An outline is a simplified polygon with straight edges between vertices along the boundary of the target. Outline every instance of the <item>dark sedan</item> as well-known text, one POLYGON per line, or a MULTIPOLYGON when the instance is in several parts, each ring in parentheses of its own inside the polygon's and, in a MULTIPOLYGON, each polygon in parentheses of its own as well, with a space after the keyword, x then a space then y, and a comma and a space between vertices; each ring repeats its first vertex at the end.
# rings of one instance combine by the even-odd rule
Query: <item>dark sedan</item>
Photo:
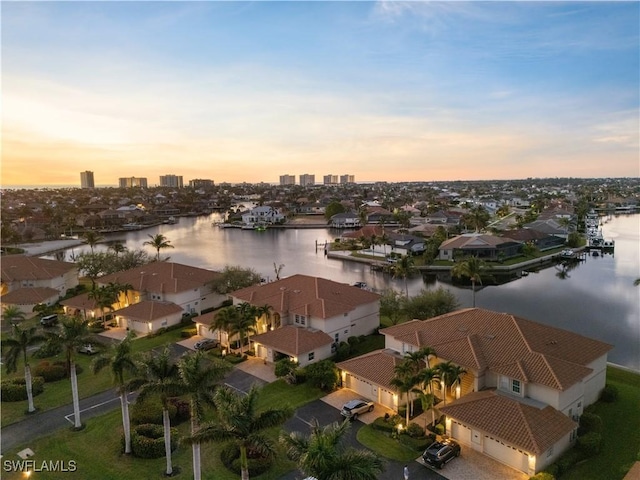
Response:
POLYGON ((444 440, 433 442, 424 452, 422 457, 426 464, 433 466, 440 469, 447 463, 460 455, 461 451, 460 445, 456 442, 450 439, 444 439, 444 440))

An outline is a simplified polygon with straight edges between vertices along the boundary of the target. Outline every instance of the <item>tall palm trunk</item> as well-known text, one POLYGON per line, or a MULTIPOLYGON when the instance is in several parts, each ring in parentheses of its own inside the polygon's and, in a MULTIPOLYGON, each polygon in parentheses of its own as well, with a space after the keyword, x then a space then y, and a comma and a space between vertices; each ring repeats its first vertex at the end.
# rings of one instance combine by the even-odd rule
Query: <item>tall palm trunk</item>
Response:
POLYGON ((25 377, 26 387, 28 399, 28 412, 33 413, 35 409, 33 397, 32 380, 31 372, 29 364, 25 362, 25 377))
POLYGON ((241 460, 241 480, 249 480, 248 460, 247 455, 247 451, 246 446, 242 445, 240 446, 241 460))
POLYGON ((163 417, 164 439, 165 446, 166 464, 166 470, 165 474, 169 476, 173 474, 171 452, 171 430, 169 412, 168 408, 165 405, 163 408, 163 417))
POLYGON ((74 414, 74 428, 78 429, 82 427, 80 416, 79 397, 77 379, 75 362, 72 361, 70 364, 70 376, 72 391, 74 414))
POLYGON ((476 305, 475 294, 476 294, 475 287, 475 279, 472 278, 471 280, 472 286, 472 306, 474 309, 476 305))
MULTIPOLYGON (((192 452, 193 470, 194 480, 201 480, 201 468, 200 445, 199 441, 192 444, 192 452)), ((198 428, 198 421, 194 412, 196 411, 195 405, 193 399, 191 401, 191 435, 193 436, 198 428)))
POLYGON ((131 454, 132 451, 131 446, 131 442, 130 421, 128 404, 127 397, 127 393, 126 389, 122 389, 120 393, 121 408, 122 414, 123 426, 125 441, 125 454, 131 454))

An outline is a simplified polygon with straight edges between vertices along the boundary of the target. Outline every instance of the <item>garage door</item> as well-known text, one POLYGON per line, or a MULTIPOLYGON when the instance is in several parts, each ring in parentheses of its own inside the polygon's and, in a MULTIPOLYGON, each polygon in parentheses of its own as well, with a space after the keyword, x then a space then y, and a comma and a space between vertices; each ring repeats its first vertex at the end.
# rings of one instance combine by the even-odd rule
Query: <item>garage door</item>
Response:
POLYGON ((348 374, 347 383, 347 388, 349 388, 365 398, 377 401, 377 390, 375 396, 372 396, 373 389, 373 385, 371 383, 354 376, 348 374))
POLYGON ((379 389, 379 403, 393 410, 395 410, 394 400, 393 393, 389 391, 383 389, 379 389))
POLYGON ((471 430, 464 425, 455 421, 451 421, 451 431, 450 436, 456 439, 461 443, 469 445, 471 442, 471 430))
POLYGON ((528 470, 528 456, 523 452, 510 446, 505 444, 499 440, 489 436, 484 436, 484 453, 492 457, 501 462, 526 473, 528 470))

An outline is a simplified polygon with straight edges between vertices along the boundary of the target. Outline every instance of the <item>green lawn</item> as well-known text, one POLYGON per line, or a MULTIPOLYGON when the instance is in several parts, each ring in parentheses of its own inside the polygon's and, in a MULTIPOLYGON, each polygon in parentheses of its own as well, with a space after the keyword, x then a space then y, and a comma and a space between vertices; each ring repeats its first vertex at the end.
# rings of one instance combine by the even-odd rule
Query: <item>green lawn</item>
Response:
POLYGON ((409 462, 414 460, 421 454, 403 444, 396 439, 391 438, 390 436, 376 429, 371 425, 365 425, 357 432, 357 438, 360 443, 384 458, 404 462, 409 462))
POLYGON ((594 412, 602 417, 603 423, 603 446, 600 454, 581 463, 561 477, 564 480, 602 479, 613 480, 622 479, 636 460, 640 460, 640 375, 612 367, 607 367, 607 383, 617 386, 620 395, 618 400, 613 403, 597 402, 594 412))
MULTIPOLYGON (((163 478, 165 459, 144 460, 120 454, 121 418, 120 409, 110 413, 87 421, 85 430, 76 432, 66 428, 48 437, 32 442, 28 445, 35 453, 34 459, 37 463, 46 460, 62 460, 67 462, 73 459, 77 464, 77 471, 73 473, 65 473, 63 478, 94 479, 126 479, 137 478, 144 479, 163 478)), ((295 408, 323 396, 323 392, 306 384, 291 386, 279 380, 263 387, 259 397, 260 408, 288 405, 295 408)), ((227 470, 220 461, 219 454, 220 444, 204 444, 201 451, 203 479, 216 480, 236 480, 239 476, 227 470)), ((191 448, 185 444, 180 444, 173 456, 173 464, 181 469, 178 478, 192 478, 191 448)), ((274 467, 268 472, 255 478, 262 480, 277 479, 295 468, 295 464, 287 460, 284 451, 279 450, 274 467)), ((60 479, 62 474, 42 472, 35 478, 42 479, 60 479)), ((189 422, 185 422, 177 427, 181 435, 189 435, 189 422)), ((17 459, 16 453, 26 446, 21 446, 7 453, 5 459, 17 459)), ((13 479, 24 478, 18 474, 8 474, 4 472, 3 479, 13 479)), ((280 428, 275 428, 268 432, 275 441, 279 435, 280 428)))
MULTIPOLYGON (((111 377, 108 368, 95 375, 91 373, 90 362, 95 357, 78 354, 76 358, 76 363, 83 368, 83 372, 78 376, 78 385, 80 398, 85 398, 113 387, 111 377)), ((34 398, 34 405, 41 411, 49 410, 72 402, 71 384, 67 378, 59 381, 45 384, 44 392, 34 398)), ((146 351, 181 340, 181 329, 170 331, 152 338, 144 337, 135 340, 132 344, 132 351, 137 352, 146 351)), ((3 427, 26 418, 27 400, 20 402, 2 402, 2 411, 1 426, 3 427)), ((24 377, 24 365, 20 360, 15 373, 7 374, 3 367, 2 378, 24 377)), ((63 361, 65 357, 61 354, 44 360, 51 361, 63 361)), ((30 358, 30 363, 32 371, 42 359, 30 358)))

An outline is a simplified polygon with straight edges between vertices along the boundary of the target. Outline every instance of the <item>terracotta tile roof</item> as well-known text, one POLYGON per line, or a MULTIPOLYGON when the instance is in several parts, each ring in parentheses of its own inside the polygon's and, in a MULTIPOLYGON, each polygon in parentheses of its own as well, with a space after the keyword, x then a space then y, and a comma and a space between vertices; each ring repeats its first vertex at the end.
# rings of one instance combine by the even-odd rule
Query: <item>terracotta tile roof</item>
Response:
POLYGON ((342 234, 342 237, 347 238, 353 238, 358 239, 361 237, 371 238, 373 236, 382 236, 384 233, 384 229, 382 226, 374 225, 366 225, 361 228, 355 231, 351 232, 346 232, 342 234))
POLYGON ((134 290, 141 292, 176 293, 199 288, 218 277, 221 273, 196 267, 170 262, 161 262, 153 262, 143 266, 125 271, 107 275, 97 280, 99 284, 105 285, 111 282, 132 285, 134 290))
POLYGON ((58 299, 60 295, 59 291, 55 289, 47 287, 26 287, 14 290, 0 297, 0 302, 4 304, 21 305, 32 305, 46 302, 52 299, 58 299))
POLYGON ((403 357, 398 353, 390 349, 382 349, 335 364, 340 369, 371 381, 393 392, 397 391, 396 387, 391 385, 390 381, 394 376, 394 368, 403 361, 403 357))
POLYGON ((117 311, 117 315, 138 321, 151 321, 182 312, 182 308, 171 302, 147 301, 143 301, 124 308, 117 311))
POLYGON ((51 279, 63 275, 76 268, 75 264, 61 261, 44 259, 22 255, 8 255, 2 257, 2 261, 0 267, 2 281, 7 283, 16 281, 29 280, 42 280, 51 279))
POLYGON ((61 305, 78 309, 87 310, 92 310, 98 308, 97 303, 94 299, 90 299, 88 293, 84 293, 61 301, 60 302, 61 305))
POLYGON ((193 322, 209 326, 213 324, 215 317, 215 313, 213 312, 209 312, 204 314, 203 314, 193 318, 193 322))
POLYGON ((465 368, 479 371, 488 369, 522 381, 542 384, 558 390, 564 390, 578 382, 592 371, 586 365, 605 354, 613 347, 609 344, 588 338, 575 333, 523 319, 509 314, 474 308, 468 308, 423 321, 415 320, 383 329, 381 333, 392 336, 398 341, 418 347, 428 346, 433 347, 439 357, 453 362, 465 368))
POLYGON ((359 288, 321 278, 303 275, 294 275, 281 280, 261 285, 256 285, 232 292, 230 296, 257 306, 270 305, 274 311, 282 315, 291 314, 297 314, 325 319, 349 312, 359 306, 379 301, 380 295, 359 288))
POLYGON ((319 330, 297 327, 289 325, 258 335, 252 336, 251 340, 270 347, 278 351, 291 355, 299 355, 310 352, 318 348, 331 344, 333 340, 329 335, 319 330))
POLYGON ((445 406, 438 408, 442 413, 470 427, 481 430, 488 434, 528 453, 539 455, 547 450, 558 441, 577 427, 577 423, 565 415, 548 405, 543 408, 525 403, 492 390, 471 393, 445 406))

